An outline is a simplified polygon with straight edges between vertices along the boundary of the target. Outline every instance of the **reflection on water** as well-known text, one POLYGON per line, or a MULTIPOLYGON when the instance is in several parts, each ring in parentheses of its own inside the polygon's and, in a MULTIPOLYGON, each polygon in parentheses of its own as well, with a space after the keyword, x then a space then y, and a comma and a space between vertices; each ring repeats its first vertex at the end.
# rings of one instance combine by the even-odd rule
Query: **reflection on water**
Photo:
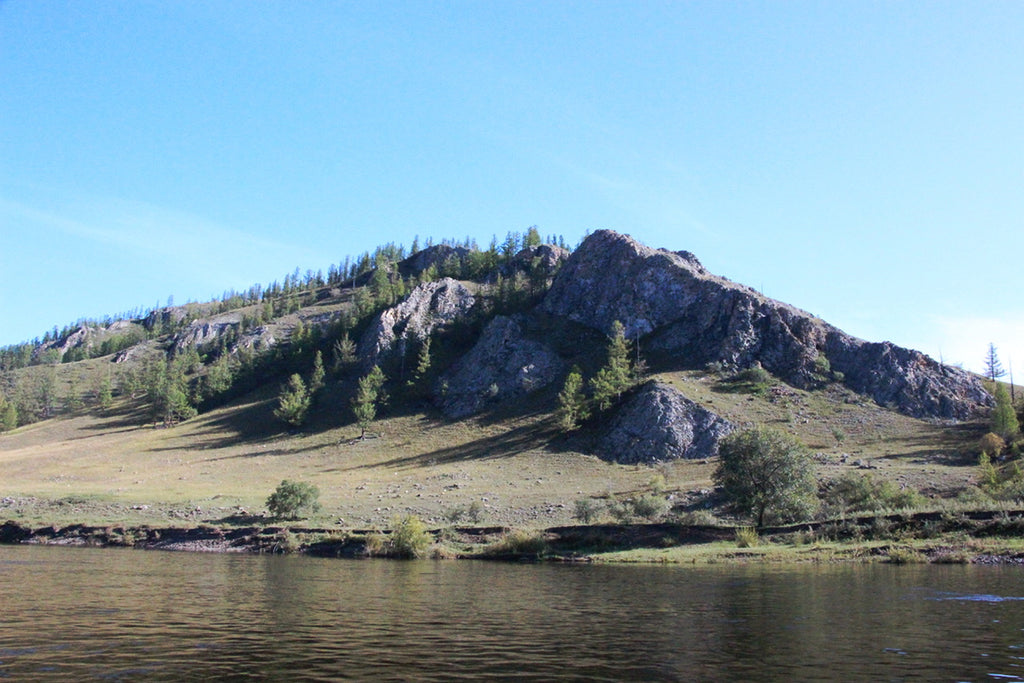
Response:
POLYGON ((179 554, 133 551, 0 546, 0 677, 28 680, 196 680, 253 678, 299 680, 438 680, 494 678, 548 680, 1015 680, 1024 675, 1024 587, 1019 568, 945 566, 693 567, 618 567, 440 562, 352 561, 291 557, 179 554))

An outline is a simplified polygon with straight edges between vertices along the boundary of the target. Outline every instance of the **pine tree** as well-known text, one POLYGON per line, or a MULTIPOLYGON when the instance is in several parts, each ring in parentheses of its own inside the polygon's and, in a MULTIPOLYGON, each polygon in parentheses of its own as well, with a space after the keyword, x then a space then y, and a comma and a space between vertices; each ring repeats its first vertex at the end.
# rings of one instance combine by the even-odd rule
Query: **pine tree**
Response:
POLYGON ((428 335, 421 343, 417 356, 416 366, 412 376, 406 384, 414 396, 425 395, 432 363, 431 352, 431 339, 428 335))
POLYGON ((234 373, 230 363, 229 356, 225 354, 220 356, 218 359, 208 366, 203 382, 202 394, 204 398, 208 399, 226 392, 230 389, 234 381, 234 373))
POLYGON ((97 404, 101 412, 105 413, 110 410, 113 401, 111 376, 108 371, 103 377, 100 382, 96 392, 97 404))
POLYGON ((13 401, 9 400, 2 394, 0 394, 0 432, 13 430, 17 427, 18 423, 17 407, 13 401))
POLYGON ((1009 442, 1018 435, 1020 430, 1019 422, 1011 401, 1008 390, 1004 384, 997 384, 994 391, 995 405, 990 415, 991 431, 1009 442))
POLYGON ((558 395, 559 417, 562 428, 567 431, 575 430, 582 421, 589 417, 589 412, 583 389, 584 384, 581 373, 577 367, 573 367, 567 377, 562 390, 558 395))
POLYGON ((314 357, 313 367, 311 373, 309 384, 309 393, 312 395, 319 391, 324 385, 325 371, 321 352, 317 350, 314 357))
POLYGON ((367 429, 376 417, 378 404, 382 399, 382 391, 385 378, 383 373, 378 366, 374 366, 370 372, 359 380, 357 393, 352 402, 354 415, 361 430, 360 439, 364 439, 367 429))
POLYGON ((523 248, 539 246, 542 244, 542 238, 536 225, 529 227, 523 239, 523 248))
POLYGON ((334 368, 336 372, 346 366, 350 366, 356 362, 356 345, 351 339, 347 331, 343 334, 342 338, 335 342, 333 349, 334 363, 334 368))
POLYGON ((69 379, 69 383, 65 403, 65 407, 68 412, 72 413, 76 412, 82 408, 83 403, 79 388, 79 381, 77 375, 72 373, 69 379))
POLYGON ((590 384, 593 397, 600 410, 607 410, 631 385, 633 381, 633 370, 630 358, 630 346, 625 337, 623 325, 618 321, 614 321, 607 351, 607 361, 604 367, 591 379, 590 384))
POLYGON ((282 390, 278 399, 278 406, 274 413, 277 418, 294 427, 299 427, 305 422, 310 406, 310 399, 309 392, 300 375, 294 373, 290 378, 288 383, 282 390))
POLYGON ((1005 376, 1006 372, 1003 368, 998 358, 996 345, 990 343, 985 359, 985 373, 989 380, 994 382, 1001 377, 1005 376))

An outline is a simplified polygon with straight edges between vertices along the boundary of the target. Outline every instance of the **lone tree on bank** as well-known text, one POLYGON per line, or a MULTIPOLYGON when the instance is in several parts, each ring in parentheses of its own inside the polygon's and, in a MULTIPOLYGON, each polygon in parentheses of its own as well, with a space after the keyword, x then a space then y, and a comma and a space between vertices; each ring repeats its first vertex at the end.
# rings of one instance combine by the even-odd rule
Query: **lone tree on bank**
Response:
POLYGON ((751 429, 735 432, 722 439, 719 448, 720 461, 712 477, 716 484, 722 487, 734 510, 753 517, 758 527, 763 527, 767 516, 787 521, 805 518, 812 515, 817 506, 817 482, 814 475, 812 462, 803 445, 787 434, 764 427, 756 427, 751 429))

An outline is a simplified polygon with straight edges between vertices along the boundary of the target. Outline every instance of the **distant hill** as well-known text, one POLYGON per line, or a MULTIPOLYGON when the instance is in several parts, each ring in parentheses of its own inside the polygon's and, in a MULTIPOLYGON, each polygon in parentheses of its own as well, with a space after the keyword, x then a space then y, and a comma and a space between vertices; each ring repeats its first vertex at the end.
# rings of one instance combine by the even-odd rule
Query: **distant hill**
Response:
MULTIPOLYGON (((541 450, 623 464, 703 461, 715 455, 719 438, 745 424, 777 420, 815 446, 836 449, 849 433, 872 453, 882 453, 866 425, 872 423, 894 443, 924 428, 937 454, 957 439, 954 426, 984 411, 993 402, 977 376, 890 343, 861 341, 808 313, 708 272, 692 253, 648 248, 625 235, 604 230, 589 235, 576 249, 542 243, 535 233, 483 250, 472 245, 438 244, 409 253, 390 245, 322 275, 310 273, 212 301, 160 308, 122 319, 81 323, 32 343, 0 349, 0 389, 20 428, 0 441, 0 451, 17 458, 69 448, 75 430, 88 429, 125 463, 133 461, 119 430, 139 448, 142 431, 157 426, 167 452, 182 454, 213 447, 254 457, 270 442, 287 454, 299 444, 339 444, 366 432, 375 437, 401 423, 402 442, 391 444, 419 467, 541 450), (578 374, 584 410, 578 420, 567 419, 565 388, 569 374, 578 374), (458 425, 474 425, 493 436, 493 442, 476 443, 458 425), (374 366, 383 371, 383 385, 370 388, 364 379, 374 366), (617 347, 625 354, 619 377, 609 369, 617 347), (373 415, 360 421, 352 406, 362 403, 373 415), (798 416, 803 405, 820 424, 798 416), (443 431, 448 444, 434 440, 443 431)), ((385 448, 390 437, 365 448, 385 448)))

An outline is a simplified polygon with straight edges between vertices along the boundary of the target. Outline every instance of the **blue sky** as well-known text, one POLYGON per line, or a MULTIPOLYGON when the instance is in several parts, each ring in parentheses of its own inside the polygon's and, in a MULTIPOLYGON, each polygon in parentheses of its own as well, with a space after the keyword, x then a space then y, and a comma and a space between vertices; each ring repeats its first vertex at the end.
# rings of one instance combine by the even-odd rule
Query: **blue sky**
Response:
POLYGON ((867 340, 890 340, 978 370, 990 340, 1024 377, 1024 40, 1024 3, 769 2, 141 2, 0 0, 0 344, 17 343, 76 320, 174 301, 200 300, 309 268, 320 269, 388 241, 411 244, 414 236, 488 239, 535 225, 575 243, 588 230, 612 227, 654 246, 693 251, 711 270, 803 308, 867 340))

